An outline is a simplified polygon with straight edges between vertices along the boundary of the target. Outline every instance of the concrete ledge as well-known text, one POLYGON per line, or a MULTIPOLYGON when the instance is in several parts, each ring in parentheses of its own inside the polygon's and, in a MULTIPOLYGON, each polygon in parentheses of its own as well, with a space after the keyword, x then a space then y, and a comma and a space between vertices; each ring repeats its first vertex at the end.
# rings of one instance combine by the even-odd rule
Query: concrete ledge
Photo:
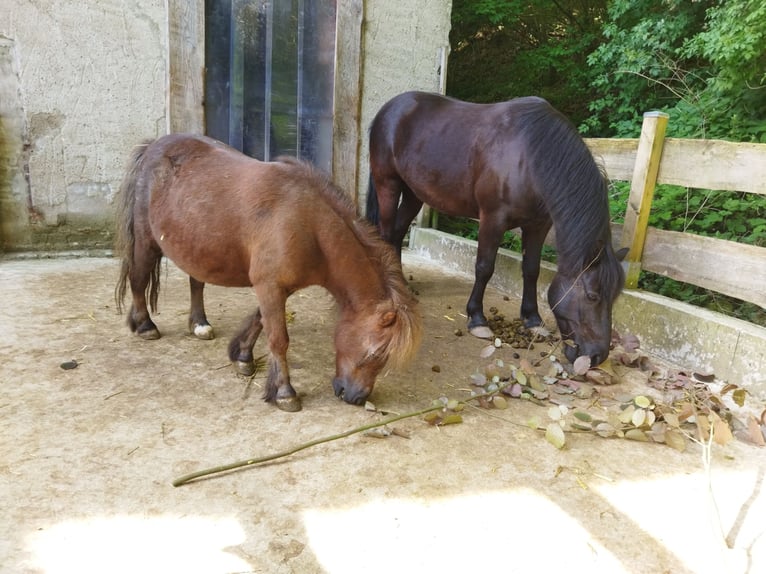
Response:
MULTIPOLYGON (((766 329, 753 324, 647 292, 626 290, 616 302, 613 317, 614 327, 621 333, 633 333, 639 337, 644 351, 682 367, 697 371, 713 371, 719 379, 745 387, 757 398, 766 401, 766 329)), ((476 249, 476 242, 431 229, 413 228, 410 235, 410 249, 452 270, 473 275, 476 249)), ((501 291, 520 295, 522 286, 521 269, 521 257, 513 252, 501 249, 498 254, 495 273, 490 284, 501 291)), ((538 297, 542 307, 547 306, 546 291, 555 271, 554 265, 543 262, 538 287, 538 297)))

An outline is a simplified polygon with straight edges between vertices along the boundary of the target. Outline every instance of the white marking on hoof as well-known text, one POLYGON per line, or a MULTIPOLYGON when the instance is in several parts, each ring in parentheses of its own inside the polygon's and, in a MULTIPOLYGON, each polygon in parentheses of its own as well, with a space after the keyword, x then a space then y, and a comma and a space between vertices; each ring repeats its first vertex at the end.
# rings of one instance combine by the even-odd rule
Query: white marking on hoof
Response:
POLYGON ((478 326, 469 330, 470 334, 478 338, 486 339, 490 339, 494 337, 492 330, 487 326, 478 326))
POLYGON ((212 326, 208 325, 195 325, 193 330, 193 334, 198 338, 204 340, 209 340, 214 339, 214 332, 212 326))

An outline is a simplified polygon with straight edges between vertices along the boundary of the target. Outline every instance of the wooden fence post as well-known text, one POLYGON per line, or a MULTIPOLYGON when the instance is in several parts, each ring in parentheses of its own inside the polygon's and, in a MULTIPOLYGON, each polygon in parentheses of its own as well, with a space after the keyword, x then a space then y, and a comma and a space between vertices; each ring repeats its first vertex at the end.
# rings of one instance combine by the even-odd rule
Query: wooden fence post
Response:
POLYGON ((669 116, 665 112, 645 112, 639 141, 621 240, 621 246, 630 248, 625 260, 626 266, 626 287, 636 289, 641 269, 641 263, 649 216, 661 158, 665 134, 669 116))

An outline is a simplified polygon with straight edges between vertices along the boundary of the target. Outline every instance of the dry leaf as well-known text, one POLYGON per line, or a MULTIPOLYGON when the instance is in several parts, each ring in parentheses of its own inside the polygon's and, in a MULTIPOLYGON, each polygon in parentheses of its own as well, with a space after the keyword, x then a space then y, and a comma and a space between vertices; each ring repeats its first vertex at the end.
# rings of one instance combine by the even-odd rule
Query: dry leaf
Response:
POLYGON ((554 422, 547 425, 546 430, 546 440, 558 449, 561 449, 565 446, 566 438, 563 430, 559 424, 554 422))
POLYGON ((713 440, 715 443, 723 446, 729 443, 733 438, 731 430, 727 422, 722 419, 715 413, 711 413, 710 417, 712 420, 713 436, 713 440))
POLYGON ((630 429, 625 432, 625 438, 632 440, 647 442, 649 439, 645 433, 641 430, 637 429, 630 429))
POLYGON ((747 421, 747 437, 750 442, 758 446, 766 446, 766 440, 764 437, 764 433, 761 426, 758 421, 754 416, 750 415, 747 421))
POLYGON ((578 375, 582 375, 586 374, 589 369, 591 365, 591 358, 586 355, 582 355, 577 357, 573 364, 574 373, 578 375))
POLYGON ((621 339, 621 343, 624 349, 629 352, 635 351, 636 349, 640 348, 640 342, 637 336, 632 334, 625 334, 621 339))
POLYGON ((486 346, 480 351, 480 357, 483 358, 487 358, 491 356, 495 352, 496 348, 494 345, 491 344, 486 346))
POLYGON ((665 434, 665 443, 681 453, 685 450, 687 442, 685 437, 681 431, 677 429, 668 429, 665 434))
POLYGON ((587 371, 585 375, 588 380, 596 384, 603 385, 609 385, 613 384, 617 382, 616 377, 614 377, 605 371, 599 368, 595 368, 587 371))

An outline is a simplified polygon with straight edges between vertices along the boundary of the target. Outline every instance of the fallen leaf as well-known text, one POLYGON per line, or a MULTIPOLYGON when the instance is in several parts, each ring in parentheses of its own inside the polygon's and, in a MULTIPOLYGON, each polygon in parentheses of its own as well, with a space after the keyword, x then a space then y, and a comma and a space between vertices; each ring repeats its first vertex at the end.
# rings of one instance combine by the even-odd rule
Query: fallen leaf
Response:
POLYGON ((641 408, 646 409, 650 407, 652 403, 651 399, 643 395, 639 395, 634 398, 634 402, 636 406, 641 408))
POLYGON ((592 417, 589 413, 582 411, 575 411, 573 414, 574 417, 584 422, 592 422, 592 417))
POLYGON ((458 424, 463 422, 462 415, 455 413, 446 414, 438 424, 441 426, 454 424, 458 424))
POLYGON ((743 407, 744 405, 747 392, 744 388, 739 388, 733 392, 732 397, 735 402, 739 407, 743 407))
POLYGON ((520 361, 520 366, 521 370, 527 373, 531 373, 535 371, 532 365, 528 359, 524 358, 523 357, 520 361))
POLYGON ((483 358, 487 358, 491 356, 495 352, 496 348, 494 345, 491 344, 486 346, 480 351, 480 357, 483 358))
POLYGON ((506 399, 503 399, 505 398, 499 396, 495 396, 492 400, 492 403, 496 409, 504 410, 507 409, 508 405, 506 399))
POLYGON ((687 442, 685 437, 680 430, 676 429, 669 429, 665 434, 665 443, 681 453, 686 449, 687 442))
POLYGON ((384 427, 379 427, 371 429, 364 433, 364 436, 375 438, 386 438, 392 435, 393 431, 386 426, 382 426, 384 427))
POLYGON ((630 429, 625 432, 625 438, 631 440, 647 442, 649 439, 645 433, 641 430, 636 428, 637 429, 630 429))
POLYGON ((587 371, 585 375, 588 380, 596 384, 603 385, 609 385, 613 384, 617 382, 616 377, 612 377, 609 373, 599 368, 594 368, 587 371))
POLYGON ((670 427, 678 428, 680 425, 679 417, 673 413, 663 413, 663 419, 670 427))
POLYGON ((535 415, 526 421, 526 425, 530 428, 534 430, 538 429, 540 427, 541 423, 540 417, 539 417, 535 415))
POLYGON ((473 373, 470 378, 473 385, 482 387, 487 384, 487 379, 485 375, 480 373, 473 373))
POLYGON ((585 375, 590 368, 591 364, 591 357, 586 355, 582 355, 577 357, 573 364, 573 369, 575 374, 580 375, 585 375))
POLYGON ((729 443, 733 438, 731 430, 727 422, 714 413, 711 413, 713 433, 713 441, 717 444, 723 446, 729 443))
POLYGON ((766 446, 766 441, 762 427, 754 416, 750 415, 747 420, 747 437, 751 443, 760 446, 766 446))
POLYGON ((596 433, 600 436, 605 438, 609 438, 615 436, 616 432, 614 426, 606 422, 603 422, 598 424, 595 428, 596 433))
POLYGON ((636 349, 640 348, 640 341, 636 335, 630 334, 625 334, 621 339, 621 343, 624 349, 629 352, 635 351, 636 349))
POLYGON ((564 432, 560 425, 554 422, 547 425, 545 434, 546 440, 558 449, 562 449, 565 445, 566 439, 564 432))

